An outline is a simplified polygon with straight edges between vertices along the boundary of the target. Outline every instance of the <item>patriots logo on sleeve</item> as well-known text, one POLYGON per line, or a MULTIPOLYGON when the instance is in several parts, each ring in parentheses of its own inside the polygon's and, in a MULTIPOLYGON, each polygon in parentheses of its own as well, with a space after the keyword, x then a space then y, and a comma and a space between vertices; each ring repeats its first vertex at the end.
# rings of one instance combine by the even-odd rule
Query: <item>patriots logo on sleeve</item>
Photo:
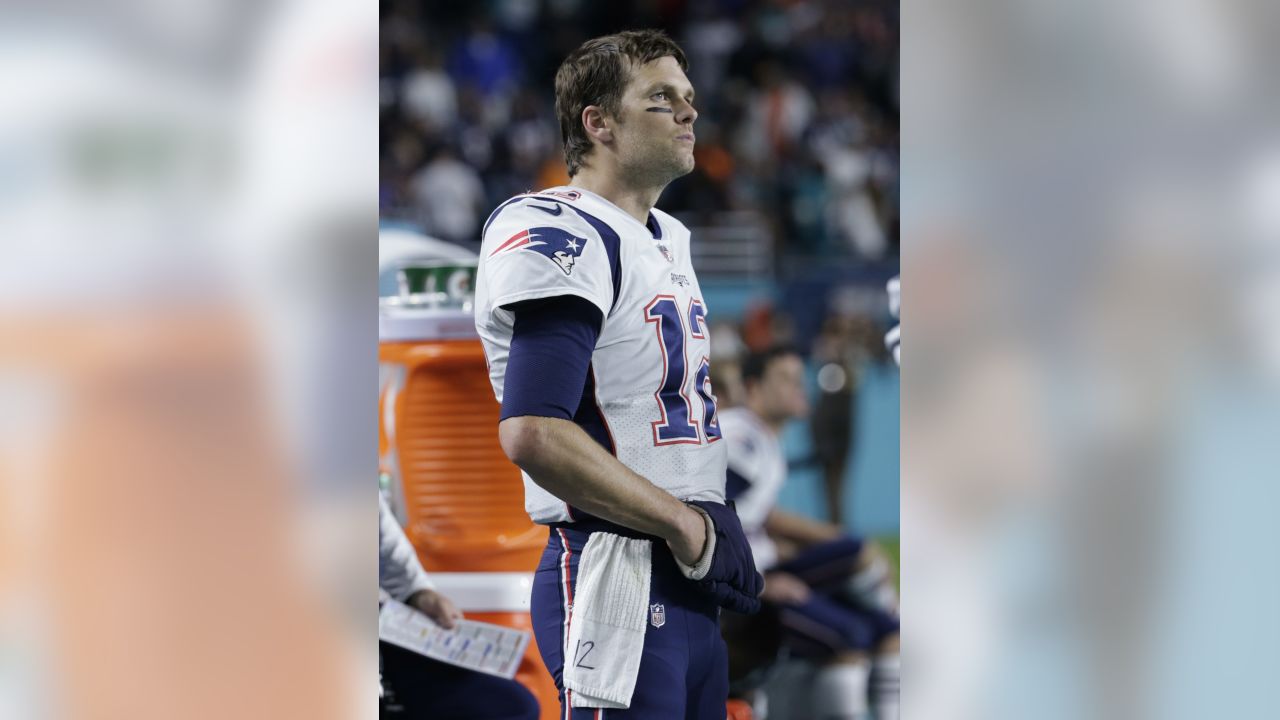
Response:
POLYGON ((576 260, 581 254, 587 242, 586 238, 576 236, 562 229, 553 227, 538 227, 521 231, 510 237, 492 252, 490 256, 522 250, 538 253, 552 261, 567 275, 571 275, 576 260))

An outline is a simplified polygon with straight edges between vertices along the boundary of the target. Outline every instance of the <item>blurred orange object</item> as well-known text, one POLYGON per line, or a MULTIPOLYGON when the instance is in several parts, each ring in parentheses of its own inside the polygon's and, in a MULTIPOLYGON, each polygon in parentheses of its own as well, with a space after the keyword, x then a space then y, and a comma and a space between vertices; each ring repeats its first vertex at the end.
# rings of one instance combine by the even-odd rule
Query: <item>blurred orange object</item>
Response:
POLYGON ((538 171, 534 187, 539 189, 550 188, 569 184, 570 180, 563 158, 559 152, 555 152, 544 160, 538 171))
POLYGON ((499 406, 493 396, 480 340, 455 340, 382 343, 379 360, 398 374, 384 391, 380 409, 388 451, 394 451, 394 462, 383 461, 382 466, 397 471, 408 535, 428 571, 465 572, 533 572, 546 542, 547 528, 533 524, 524 510, 522 474, 505 456, 498 441, 499 406), (393 403, 393 426, 387 428, 387 402, 393 403))
POLYGON ((725 184, 732 178, 735 168, 733 156, 723 147, 717 143, 712 143, 708 145, 699 145, 695 151, 695 157, 697 165, 705 175, 718 183, 725 184))
POLYGON ((727 715, 726 720, 753 720, 753 712, 750 704, 742 700, 736 699, 731 699, 727 701, 726 711, 727 715))

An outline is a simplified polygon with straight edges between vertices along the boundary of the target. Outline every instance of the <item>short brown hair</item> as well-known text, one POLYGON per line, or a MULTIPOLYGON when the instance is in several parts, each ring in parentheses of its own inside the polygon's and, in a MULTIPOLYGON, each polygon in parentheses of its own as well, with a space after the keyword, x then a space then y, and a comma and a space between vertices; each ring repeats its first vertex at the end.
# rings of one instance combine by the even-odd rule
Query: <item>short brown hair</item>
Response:
POLYGON ((593 145, 582 124, 581 115, 586 106, 596 105, 612 116, 618 114, 623 91, 630 79, 630 68, 668 56, 673 57, 684 71, 688 70, 687 60, 681 48, 661 30, 640 30, 623 32, 586 41, 562 62, 555 77, 556 113, 561 127, 565 159, 570 178, 578 172, 593 145))

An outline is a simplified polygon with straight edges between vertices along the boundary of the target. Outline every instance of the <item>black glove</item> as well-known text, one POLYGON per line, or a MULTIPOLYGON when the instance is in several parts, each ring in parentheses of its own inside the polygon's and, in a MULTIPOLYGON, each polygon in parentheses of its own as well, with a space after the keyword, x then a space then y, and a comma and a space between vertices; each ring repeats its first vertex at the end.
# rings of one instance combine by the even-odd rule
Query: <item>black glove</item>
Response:
POLYGON ((756 570, 752 552, 734 507, 709 501, 692 501, 688 504, 705 513, 714 527, 714 544, 707 573, 695 581, 703 592, 713 597, 720 606, 742 614, 754 614, 760 610, 759 596, 763 588, 763 578, 756 570))

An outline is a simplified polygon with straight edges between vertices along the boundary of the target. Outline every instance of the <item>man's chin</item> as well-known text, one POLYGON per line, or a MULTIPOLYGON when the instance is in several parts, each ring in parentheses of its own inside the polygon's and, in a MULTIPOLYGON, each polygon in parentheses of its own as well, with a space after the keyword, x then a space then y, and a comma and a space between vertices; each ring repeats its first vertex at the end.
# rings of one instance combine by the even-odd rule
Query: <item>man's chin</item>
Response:
POLYGON ((664 166, 651 166, 649 173, 643 173, 643 177, 649 177, 662 186, 666 185, 678 178, 685 176, 692 172, 695 166, 694 159, 691 154, 687 158, 683 158, 664 166))

